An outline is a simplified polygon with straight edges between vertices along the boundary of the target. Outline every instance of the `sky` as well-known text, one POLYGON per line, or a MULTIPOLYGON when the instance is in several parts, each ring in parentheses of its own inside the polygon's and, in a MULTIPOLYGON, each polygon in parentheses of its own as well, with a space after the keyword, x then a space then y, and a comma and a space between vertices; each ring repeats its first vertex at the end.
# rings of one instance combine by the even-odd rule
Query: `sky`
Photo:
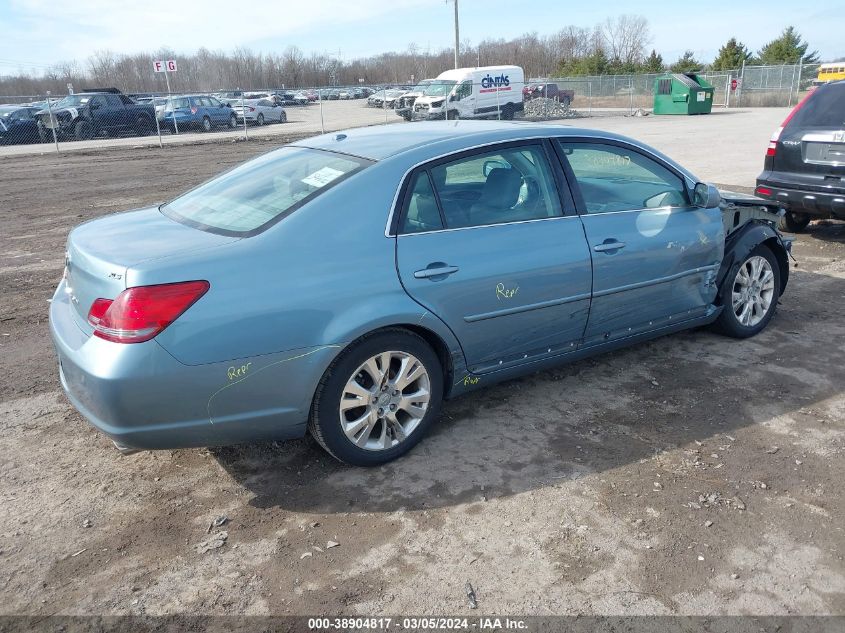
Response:
MULTIPOLYGON (((38 74, 57 62, 75 60, 83 64, 94 51, 107 50, 117 53, 147 52, 166 47, 181 53, 190 53, 201 47, 226 51, 242 46, 261 52, 280 52, 294 44, 307 53, 313 51, 329 53, 346 61, 386 51, 405 51, 412 42, 421 50, 449 48, 454 40, 452 3, 441 0, 285 0, 279 1, 211 0, 184 3, 177 0, 69 0, 0 0, 0 75, 26 71, 38 74)), ((670 63, 690 48, 701 61, 711 62, 722 43, 735 36, 755 52, 788 25, 794 25, 825 61, 845 56, 845 1, 841 0, 732 0, 710 0, 699 5, 688 1, 656 0, 586 2, 566 0, 459 0, 461 42, 474 44, 486 38, 510 38, 533 31, 545 36, 569 25, 591 27, 611 16, 631 12, 648 18, 654 48, 670 63)))

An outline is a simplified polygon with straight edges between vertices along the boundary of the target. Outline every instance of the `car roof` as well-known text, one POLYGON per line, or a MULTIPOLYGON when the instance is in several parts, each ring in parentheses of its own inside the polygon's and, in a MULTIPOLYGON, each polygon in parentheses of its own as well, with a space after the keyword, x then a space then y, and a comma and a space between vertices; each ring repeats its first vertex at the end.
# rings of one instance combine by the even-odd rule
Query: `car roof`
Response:
POLYGON ((293 143, 294 146, 315 148, 349 154, 373 160, 381 160, 412 151, 422 160, 476 146, 513 140, 559 136, 581 136, 607 138, 639 143, 618 135, 601 131, 547 123, 458 120, 391 124, 350 129, 321 135, 293 143))

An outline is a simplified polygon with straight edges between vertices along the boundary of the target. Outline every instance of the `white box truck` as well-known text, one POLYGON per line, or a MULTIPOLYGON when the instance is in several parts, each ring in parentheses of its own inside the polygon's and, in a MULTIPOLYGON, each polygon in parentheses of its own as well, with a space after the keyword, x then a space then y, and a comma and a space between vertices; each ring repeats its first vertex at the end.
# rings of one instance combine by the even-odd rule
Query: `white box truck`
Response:
POLYGON ((515 113, 523 110, 524 71, 519 66, 490 66, 486 67, 453 69, 442 73, 426 89, 423 95, 415 99, 413 115, 415 119, 444 119, 499 118, 506 120, 512 119, 515 113))

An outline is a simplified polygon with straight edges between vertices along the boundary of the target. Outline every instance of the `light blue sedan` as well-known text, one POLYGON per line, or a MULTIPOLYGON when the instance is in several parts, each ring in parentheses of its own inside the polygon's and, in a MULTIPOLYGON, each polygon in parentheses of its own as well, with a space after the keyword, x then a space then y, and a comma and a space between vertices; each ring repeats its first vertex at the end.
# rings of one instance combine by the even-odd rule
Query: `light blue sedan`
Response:
POLYGON ((123 451, 215 445, 313 435, 335 458, 356 465, 375 465, 394 459, 412 448, 436 421, 443 399, 533 371, 688 328, 710 324, 737 338, 752 336, 769 324, 788 279, 788 245, 776 230, 777 209, 754 197, 724 196, 663 155, 631 139, 596 131, 544 125, 462 121, 361 128, 299 141, 252 160, 163 205, 97 219, 75 228, 68 238, 65 274, 50 304, 50 323, 63 387, 73 405, 123 451))

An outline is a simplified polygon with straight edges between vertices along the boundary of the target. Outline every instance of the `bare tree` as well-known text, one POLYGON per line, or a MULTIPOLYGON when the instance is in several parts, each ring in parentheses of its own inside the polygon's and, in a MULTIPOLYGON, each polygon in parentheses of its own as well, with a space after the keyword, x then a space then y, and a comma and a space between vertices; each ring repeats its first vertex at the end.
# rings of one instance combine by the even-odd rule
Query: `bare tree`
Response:
POLYGON ((641 63, 646 54, 646 48, 651 40, 650 32, 647 20, 642 16, 624 14, 614 17, 607 18, 599 27, 605 52, 611 60, 629 65, 641 63))

